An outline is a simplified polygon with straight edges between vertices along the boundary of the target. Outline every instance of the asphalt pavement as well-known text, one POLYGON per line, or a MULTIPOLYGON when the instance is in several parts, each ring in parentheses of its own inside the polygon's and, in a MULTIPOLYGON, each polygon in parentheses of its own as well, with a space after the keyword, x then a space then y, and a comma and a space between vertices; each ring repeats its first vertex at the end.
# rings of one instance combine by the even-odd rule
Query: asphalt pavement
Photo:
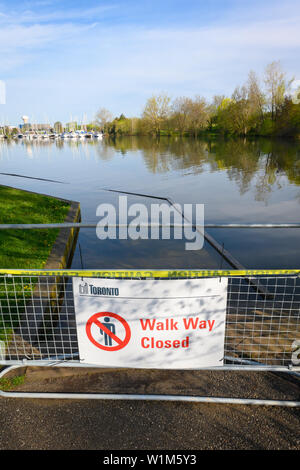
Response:
MULTIPOLYGON (((10 398, 0 398, 0 450, 184 450, 263 450, 295 450, 300 448, 300 408, 290 408, 273 406, 235 405, 207 403, 190 403, 117 400, 81 400, 10 398)), ((26 368, 26 382, 17 390, 43 392, 100 392, 193 394, 204 395, 299 400, 299 379, 282 374, 262 372, 226 372, 123 370, 87 370, 26 368)))

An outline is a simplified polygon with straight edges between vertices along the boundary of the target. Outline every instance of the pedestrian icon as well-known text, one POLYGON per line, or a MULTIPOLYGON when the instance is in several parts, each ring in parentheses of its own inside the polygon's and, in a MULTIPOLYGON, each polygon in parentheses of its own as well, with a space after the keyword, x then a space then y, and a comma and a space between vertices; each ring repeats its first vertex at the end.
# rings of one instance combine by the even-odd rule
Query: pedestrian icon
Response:
MULTIPOLYGON (((106 328, 115 335, 116 333, 116 329, 114 324, 110 322, 110 318, 109 317, 105 317, 104 320, 105 324, 104 322, 106 328)), ((104 332, 102 328, 100 328, 100 334, 104 336, 105 347, 106 346, 112 346, 112 338, 108 333, 104 332)))
POLYGON ((86 333, 89 340, 93 344, 98 348, 108 351, 116 351, 125 347, 128 343, 131 337, 131 331, 128 323, 120 315, 110 312, 98 312, 90 317, 86 324, 86 333))

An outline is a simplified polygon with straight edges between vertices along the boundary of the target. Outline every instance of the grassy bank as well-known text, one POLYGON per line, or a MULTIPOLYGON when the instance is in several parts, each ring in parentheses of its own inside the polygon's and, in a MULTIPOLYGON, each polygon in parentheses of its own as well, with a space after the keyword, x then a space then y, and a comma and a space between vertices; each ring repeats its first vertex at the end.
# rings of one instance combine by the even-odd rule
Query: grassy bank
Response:
MULTIPOLYGON (((64 221, 70 207, 68 203, 51 197, 7 187, 0 185, 0 224, 25 223, 59 223, 64 221)), ((52 229, 50 230, 0 230, 0 268, 28 268, 39 269, 44 267, 60 229, 52 229)), ((13 330, 18 324, 20 314, 24 313, 27 300, 31 296, 35 286, 35 280, 23 278, 7 278, 0 275, 0 341, 9 342, 13 330)))
MULTIPOLYGON (((27 223, 56 223, 63 222, 69 209, 69 203, 51 197, 24 191, 17 189, 0 186, 0 224, 27 223)), ((42 268, 46 262, 54 242, 58 234, 59 229, 52 229, 50 230, 10 230, 0 231, 0 268, 42 268)))

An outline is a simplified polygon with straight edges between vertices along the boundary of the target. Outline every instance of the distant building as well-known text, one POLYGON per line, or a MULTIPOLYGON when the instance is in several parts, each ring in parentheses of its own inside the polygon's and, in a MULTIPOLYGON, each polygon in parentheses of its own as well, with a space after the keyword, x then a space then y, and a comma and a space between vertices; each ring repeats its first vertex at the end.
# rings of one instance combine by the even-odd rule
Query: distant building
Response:
POLYGON ((30 130, 31 126, 31 124, 29 123, 23 123, 25 124, 20 124, 19 127, 22 131, 26 131, 30 130))
POLYGON ((44 130, 46 131, 50 131, 52 128, 53 127, 49 124, 30 124, 30 128, 33 130, 40 131, 44 130))
POLYGON ((26 123, 24 124, 20 124, 19 127, 22 131, 50 131, 52 128, 53 127, 49 124, 36 124, 26 123))
POLYGON ((77 130, 78 126, 76 121, 74 121, 72 122, 66 123, 66 127, 67 131, 72 132, 76 130, 77 130))
POLYGON ((58 121, 54 123, 54 131, 57 133, 62 133, 63 131, 63 127, 61 122, 59 121, 58 121))
POLYGON ((29 120, 29 117, 25 115, 23 116, 22 117, 22 118, 24 125, 28 124, 29 120))

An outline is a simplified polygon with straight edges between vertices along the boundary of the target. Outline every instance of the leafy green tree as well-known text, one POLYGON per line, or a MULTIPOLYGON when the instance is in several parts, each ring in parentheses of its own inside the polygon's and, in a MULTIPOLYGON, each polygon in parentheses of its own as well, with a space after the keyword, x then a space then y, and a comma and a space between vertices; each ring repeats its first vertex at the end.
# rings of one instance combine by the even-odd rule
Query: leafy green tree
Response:
POLYGON ((154 134, 159 135, 163 125, 168 118, 170 114, 170 97, 163 93, 158 95, 154 95, 148 99, 143 112, 143 117, 144 121, 150 132, 154 134))
POLYGON ((63 131, 63 127, 61 122, 59 121, 58 121, 54 123, 54 131, 57 133, 62 133, 63 131))

